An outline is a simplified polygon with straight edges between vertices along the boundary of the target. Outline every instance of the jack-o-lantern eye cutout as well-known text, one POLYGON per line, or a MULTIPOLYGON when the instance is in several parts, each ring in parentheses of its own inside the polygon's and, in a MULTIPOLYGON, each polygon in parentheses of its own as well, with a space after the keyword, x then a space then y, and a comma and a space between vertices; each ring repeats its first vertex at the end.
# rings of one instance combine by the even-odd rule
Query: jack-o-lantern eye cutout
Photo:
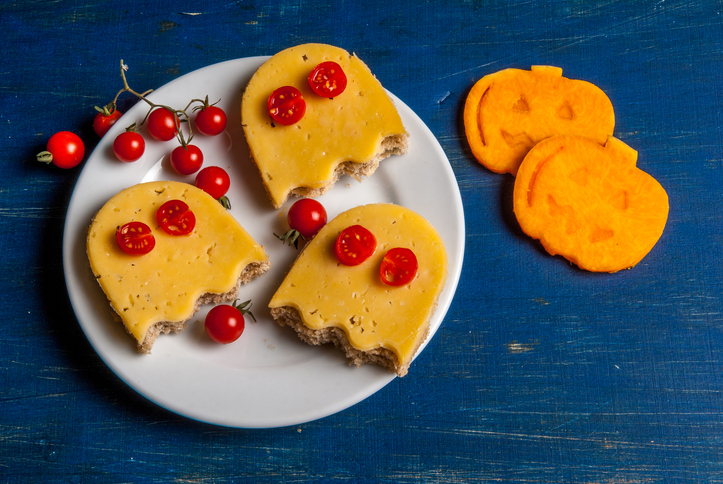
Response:
POLYGON ((493 172, 516 174, 519 166, 528 151, 539 142, 551 136, 564 134, 586 136, 602 144, 613 132, 615 122, 612 104, 604 92, 591 83, 562 77, 562 69, 549 66, 532 66, 531 70, 507 69, 485 76, 475 84, 467 97, 464 112, 465 133, 475 158, 493 172))
POLYGON ((561 255, 583 269, 596 272, 613 272, 634 266, 646 256, 660 238, 666 223, 669 209, 667 192, 655 179, 636 167, 637 152, 611 135, 603 146, 586 137, 561 135, 543 140, 530 150, 517 172, 513 195, 514 211, 521 228, 528 235, 540 241, 545 249, 552 255, 561 255))

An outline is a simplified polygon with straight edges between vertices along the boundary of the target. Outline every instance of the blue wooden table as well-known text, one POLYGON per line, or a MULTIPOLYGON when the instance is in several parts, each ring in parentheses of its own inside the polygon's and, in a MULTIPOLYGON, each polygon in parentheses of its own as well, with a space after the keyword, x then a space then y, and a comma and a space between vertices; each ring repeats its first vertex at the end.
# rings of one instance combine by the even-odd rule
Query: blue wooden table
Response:
POLYGON ((0 232, 2 316, 0 327, 0 481, 9 483, 86 482, 597 482, 723 482, 723 310, 721 297, 723 225, 723 3, 719 1, 419 2, 180 2, 62 1, 11 2, 0 6, 3 61, 0 71, 0 232), (65 212, 81 168, 66 171, 41 165, 34 159, 52 133, 67 129, 81 135, 89 152, 98 142, 91 128, 93 106, 106 104, 119 88, 117 66, 121 57, 132 66, 135 86, 152 89, 204 66, 239 57, 267 55, 304 42, 326 42, 356 52, 387 88, 413 109, 437 137, 452 164, 462 195, 466 221, 466 252, 458 291, 439 331, 404 379, 397 379, 366 400, 332 416, 298 426, 261 430, 234 429, 201 423, 164 410, 137 394, 110 371, 88 343, 71 307, 64 283, 61 245, 65 212), (460 120, 466 94, 477 79, 502 68, 559 65, 567 77, 591 81, 608 93, 616 112, 615 135, 639 152, 638 165, 659 180, 670 196, 670 215, 662 239, 637 267, 615 274, 583 273, 521 233, 510 207, 513 177, 494 174, 480 166, 471 155, 460 120))

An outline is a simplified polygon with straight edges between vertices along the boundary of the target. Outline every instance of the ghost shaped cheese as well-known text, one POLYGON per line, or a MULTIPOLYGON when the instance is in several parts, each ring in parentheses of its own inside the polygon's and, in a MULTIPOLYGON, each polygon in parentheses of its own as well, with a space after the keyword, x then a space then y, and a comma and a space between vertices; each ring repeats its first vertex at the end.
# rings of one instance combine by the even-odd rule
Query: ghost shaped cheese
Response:
POLYGON ((161 181, 138 184, 122 191, 110 199, 94 217, 87 234, 87 253, 92 271, 115 312, 136 341, 140 352, 149 352, 158 334, 181 330, 201 304, 233 301, 237 296, 240 283, 245 283, 265 272, 271 266, 263 247, 256 243, 227 210, 209 195, 194 186, 178 182, 161 181), (157 208, 171 200, 182 200, 195 215, 196 225, 191 235, 171 235, 160 229, 156 217, 157 208), (121 250, 116 240, 116 230, 131 221, 139 221, 151 228, 156 246, 146 255, 130 255, 121 250))
POLYGON ((520 164, 527 153, 535 144, 548 137, 560 134, 580 135, 592 138, 602 145, 613 132, 615 120, 612 104, 604 92, 589 82, 562 77, 562 69, 550 66, 532 66, 531 70, 507 69, 482 77, 473 87, 467 97, 464 110, 464 122, 466 135, 475 158, 493 172, 516 174, 520 164))
POLYGON ((374 172, 381 160, 392 154, 405 154, 408 148, 408 135, 392 101, 380 83, 360 59, 340 48, 323 44, 306 44, 289 48, 274 55, 255 72, 245 90, 241 106, 242 125, 252 158, 258 168, 264 185, 274 207, 279 208, 290 194, 312 197, 320 195, 330 188, 342 174, 346 173, 360 181, 374 172), (291 86, 299 90, 306 104, 305 114, 297 123, 285 126, 274 122, 269 114, 267 102, 272 92, 284 86, 291 86), (331 99, 314 94, 309 84, 308 76, 319 63, 333 61, 339 64, 347 77, 347 86, 341 94, 331 99))
POLYGON ((371 204, 351 209, 333 218, 305 247, 269 304, 272 316, 281 324, 293 327, 302 340, 313 345, 331 342, 343 349, 353 364, 372 363, 381 365, 403 376, 421 344, 428 334, 430 321, 447 276, 447 257, 443 241, 431 224, 418 214, 406 208, 391 204, 371 204), (340 232, 351 225, 361 225, 373 234, 377 242, 375 253, 359 265, 349 266, 340 263, 334 251, 335 242, 340 232), (380 275, 380 264, 386 252, 395 247, 409 248, 414 252, 418 261, 417 276, 408 284, 397 287, 389 286, 382 282, 380 275))
POLYGON ((551 255, 559 254, 583 269, 598 272, 613 272, 634 266, 652 249, 662 235, 667 219, 669 208, 667 192, 653 177, 636 167, 637 152, 619 140, 610 136, 604 146, 586 137, 568 136, 555 136, 540 142, 527 154, 516 176, 513 195, 514 212, 523 231, 540 242, 551 255))

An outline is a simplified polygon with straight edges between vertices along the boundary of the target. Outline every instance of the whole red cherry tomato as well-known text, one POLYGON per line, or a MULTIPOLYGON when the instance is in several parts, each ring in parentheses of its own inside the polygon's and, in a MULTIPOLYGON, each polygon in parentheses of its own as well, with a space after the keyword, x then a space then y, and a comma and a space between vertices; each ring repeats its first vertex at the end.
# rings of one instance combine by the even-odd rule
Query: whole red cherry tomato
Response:
POLYGON ((133 162, 138 160, 143 155, 145 148, 145 142, 142 136, 138 133, 134 131, 125 131, 116 137, 113 143, 113 149, 114 153, 119 160, 125 162, 133 162))
POLYGON ((321 203, 313 199, 305 198, 299 200, 293 204, 288 213, 287 220, 290 228, 298 231, 304 239, 309 239, 316 235, 319 231, 327 222, 327 215, 325 210, 321 203))
POLYGON ((227 192, 230 186, 230 178, 226 171, 222 168, 215 166, 211 166, 204 168, 196 175, 195 186, 206 192, 215 199, 218 199, 224 196, 227 192))
POLYGON ((360 225, 353 225, 344 229, 339 235, 335 244, 335 253, 339 261, 344 265, 353 266, 359 265, 372 256, 376 248, 376 240, 373 234, 367 229, 360 225))
POLYGON ((163 204, 156 212, 156 219, 160 227, 167 233, 175 236, 188 235, 192 233, 196 223, 196 219, 194 214, 186 203, 180 200, 173 199, 163 204))
POLYGON ((304 116, 306 109, 306 104, 299 90, 291 86, 284 86, 275 90, 270 96, 267 103, 268 112, 273 120, 282 125, 291 125, 296 123, 304 116))
POLYGON ((273 234, 284 243, 288 243, 298 249, 300 236, 303 241, 309 239, 315 236, 326 223, 327 219, 327 215, 325 209, 318 201, 311 199, 301 199, 293 204, 288 213, 287 218, 290 230, 281 235, 273 234))
POLYGON ((95 116, 93 122, 93 128, 96 134, 100 137, 104 136, 107 132, 121 117, 122 113, 116 109, 110 109, 104 108, 104 110, 99 111, 95 116))
POLYGON ((167 141, 175 137, 177 132, 180 127, 180 123, 176 114, 165 108, 155 108, 150 114, 148 118, 148 129, 151 136, 155 139, 161 141, 167 141))
POLYGON ((418 267, 417 259, 413 251, 407 248, 393 248, 386 253, 380 265, 380 277, 385 284, 392 286, 401 286, 410 283, 416 275, 418 267))
POLYGON ((226 344, 236 341, 241 335, 245 328, 245 321, 244 314, 248 314, 255 320, 249 309, 251 302, 247 301, 238 305, 220 305, 215 307, 210 310, 205 320, 205 329, 210 338, 217 343, 226 344))
POLYGON ((336 97, 344 91, 347 85, 347 78, 341 66, 335 62, 331 61, 327 61, 319 64, 312 70, 308 78, 308 81, 311 88, 317 95, 328 98, 336 97))
POLYGON ((223 132, 227 124, 227 118, 225 112, 219 107, 211 105, 203 108, 199 111, 194 120, 197 128, 203 135, 214 136, 223 132))
POLYGON ((184 146, 179 146, 174 149, 171 154, 171 165, 179 174, 188 175, 195 173, 201 168, 204 159, 202 151, 196 146, 191 144, 184 146))
POLYGON ((155 239, 149 226, 141 222, 136 221, 132 221, 119 228, 116 233, 117 242, 120 248, 126 253, 130 255, 143 255, 152 251, 155 246, 155 239))
POLYGON ((51 136, 47 143, 46 147, 47 151, 42 152, 37 155, 38 162, 52 163, 61 168, 66 169, 72 168, 78 165, 83 159, 85 152, 85 148, 83 142, 76 134, 66 131, 60 131, 51 136))

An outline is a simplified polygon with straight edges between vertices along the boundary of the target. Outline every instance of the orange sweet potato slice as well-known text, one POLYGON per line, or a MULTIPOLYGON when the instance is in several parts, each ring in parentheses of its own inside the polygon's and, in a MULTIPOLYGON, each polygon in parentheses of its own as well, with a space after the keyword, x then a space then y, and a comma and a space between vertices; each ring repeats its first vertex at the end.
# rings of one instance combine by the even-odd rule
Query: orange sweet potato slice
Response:
POLYGON ((589 82, 562 77, 562 69, 550 66, 532 66, 530 71, 515 69, 506 69, 483 77, 473 87, 467 97, 464 110, 464 122, 466 135, 472 151, 477 160, 493 172, 516 174, 519 166, 528 151, 540 141, 554 135, 566 134, 590 137, 602 144, 613 132, 615 121, 613 108, 609 99, 603 91, 589 82))
POLYGON ((661 236, 667 220, 669 207, 667 192, 654 178, 636 167, 637 152, 611 135, 603 146, 592 139, 577 136, 559 135, 542 141, 529 151, 517 173, 513 194, 514 212, 523 231, 540 242, 551 255, 561 255, 583 269, 596 272, 613 272, 634 266, 647 255, 661 236))

